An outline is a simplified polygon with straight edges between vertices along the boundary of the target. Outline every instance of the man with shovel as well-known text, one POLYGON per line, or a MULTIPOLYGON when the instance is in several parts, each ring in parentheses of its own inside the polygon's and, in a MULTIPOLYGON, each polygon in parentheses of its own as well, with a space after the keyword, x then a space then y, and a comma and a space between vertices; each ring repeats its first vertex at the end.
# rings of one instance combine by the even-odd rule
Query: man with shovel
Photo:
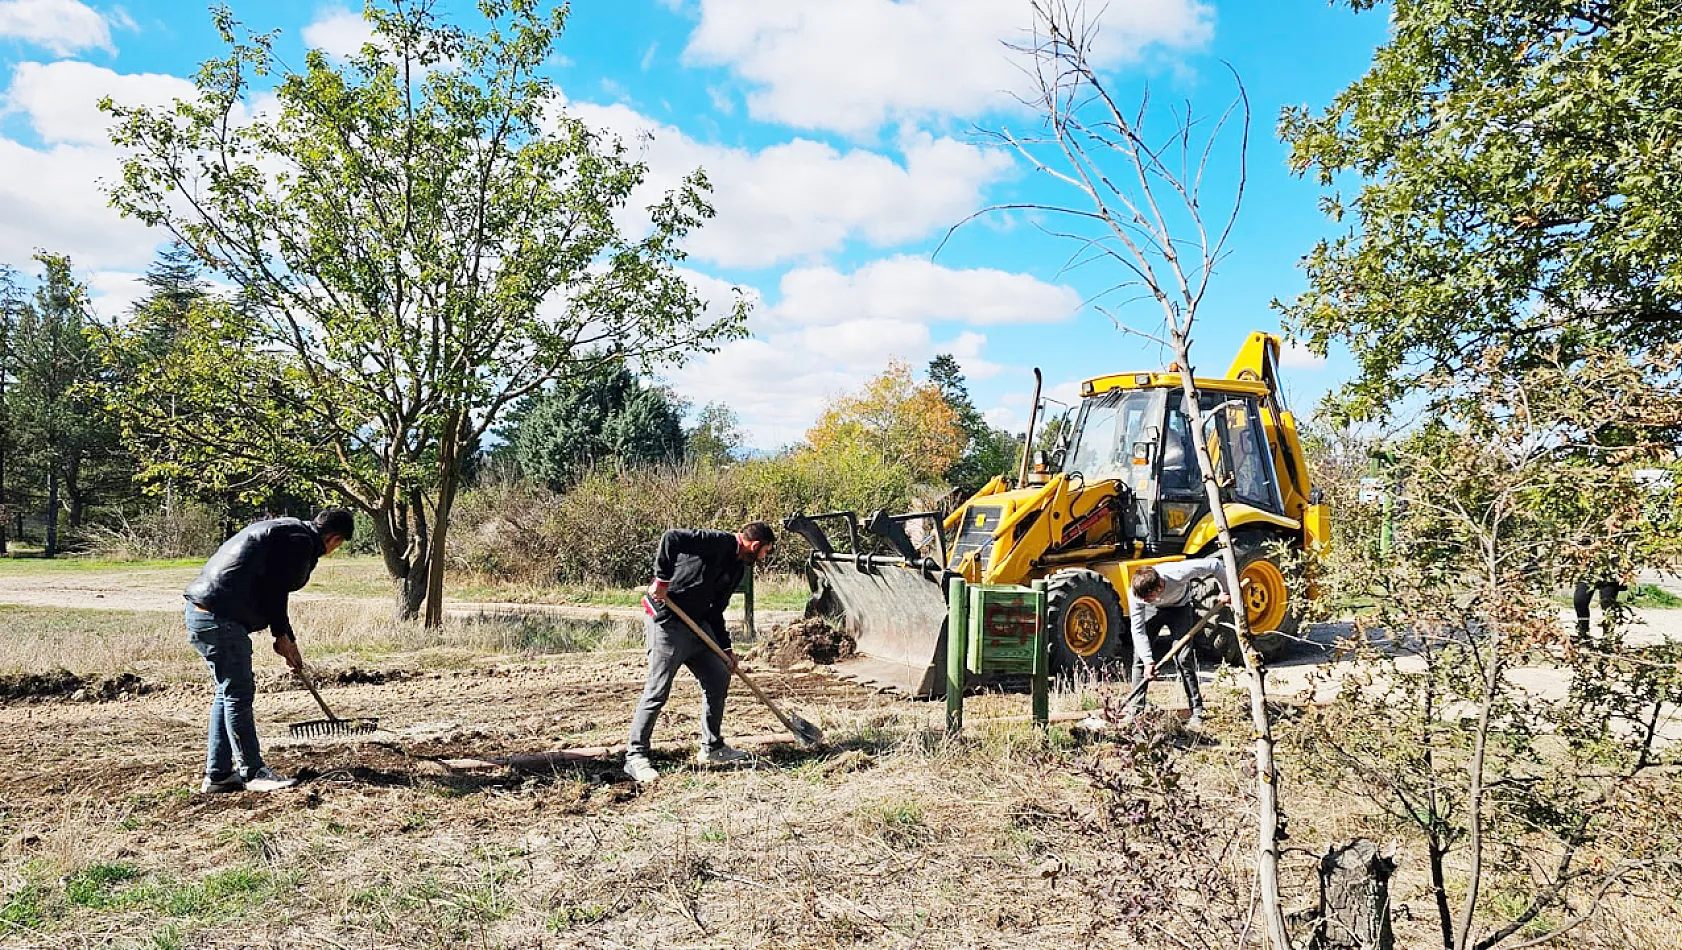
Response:
MULTIPOLYGON (((1134 688, 1156 676, 1156 665, 1152 649, 1152 634, 1165 634, 1170 642, 1191 631, 1198 619, 1192 595, 1192 581, 1212 577, 1221 587, 1220 604, 1230 603, 1230 592, 1223 562, 1219 555, 1144 566, 1133 573, 1128 593, 1128 607, 1134 651, 1131 682, 1134 688)), ((1174 660, 1190 709, 1187 727, 1196 728, 1202 725, 1203 707, 1195 651, 1187 648, 1174 660)), ((1146 706, 1145 691, 1139 690, 1131 711, 1137 716, 1146 706)))
POLYGON ((654 725, 666 702, 678 668, 687 667, 699 682, 703 692, 702 744, 696 760, 702 764, 740 762, 750 756, 726 745, 720 732, 731 675, 731 664, 708 648, 671 609, 672 604, 693 620, 733 659, 730 637, 724 622, 724 610, 748 567, 769 558, 776 542, 772 528, 764 522, 752 522, 734 534, 713 530, 674 529, 664 533, 654 557, 654 577, 645 600, 646 617, 644 624, 648 663, 646 685, 631 723, 624 770, 637 783, 653 782, 659 775, 648 758, 654 725))
POLYGON ((320 558, 334 551, 354 534, 354 517, 348 509, 330 507, 308 522, 293 518, 270 519, 250 525, 224 542, 185 591, 185 621, 191 644, 207 661, 215 688, 208 724, 206 772, 200 792, 275 791, 296 783, 263 763, 255 725, 251 634, 270 628, 274 650, 296 672, 303 665, 288 614, 288 594, 305 586, 320 558))

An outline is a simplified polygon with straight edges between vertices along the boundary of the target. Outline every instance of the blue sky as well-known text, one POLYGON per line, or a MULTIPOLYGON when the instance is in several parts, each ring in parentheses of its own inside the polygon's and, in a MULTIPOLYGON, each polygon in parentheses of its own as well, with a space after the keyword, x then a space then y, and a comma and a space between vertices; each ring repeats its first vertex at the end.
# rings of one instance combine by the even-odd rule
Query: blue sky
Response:
MULTIPOLYGON (((1068 399, 1082 377, 1161 364, 1166 357, 1082 302, 1116 278, 1100 269, 1060 270, 1072 248, 1009 214, 970 224, 931 259, 947 228, 990 203, 1058 200, 1058 190, 975 133, 975 128, 1026 127, 1032 119, 1007 94, 1021 80, 1004 42, 1030 23, 1028 0, 577 0, 553 74, 575 115, 635 142, 651 166, 651 190, 703 166, 713 181, 719 216, 691 241, 688 269, 702 295, 723 305, 735 286, 756 302, 752 337, 662 375, 691 402, 725 401, 737 411, 753 445, 764 450, 796 441, 828 401, 899 359, 920 367, 937 352, 953 352, 965 368, 976 403, 1001 425, 1022 425, 1034 366, 1043 367, 1050 391, 1068 399)), ((131 103, 162 103, 191 91, 187 79, 219 47, 204 6, 161 0, 0 0, 0 261, 24 267, 36 246, 70 253, 105 316, 124 310, 160 238, 108 210, 98 184, 117 168, 94 103, 103 94, 131 103)), ((1231 249, 1204 304, 1196 358, 1204 372, 1221 370, 1248 329, 1278 327, 1269 301, 1301 290, 1300 257, 1331 227, 1317 211, 1318 188, 1288 175, 1274 128, 1281 106, 1322 106, 1365 69, 1387 26, 1383 11, 1358 15, 1320 0, 1233 3, 1190 0, 1110 0, 1098 50, 1118 91, 1211 114, 1224 109, 1235 91, 1225 62, 1243 77, 1253 108, 1248 190, 1231 249)), ((343 53, 367 36, 355 5, 235 1, 233 12, 252 27, 282 30, 281 54, 297 62, 306 44, 343 53)), ((1324 364, 1294 353, 1287 360, 1291 396, 1303 408, 1344 377, 1349 365, 1337 354, 1324 364)), ((1139 301, 1117 315, 1147 331, 1161 322, 1153 304, 1139 301)), ((463 23, 475 22, 471 4, 452 1, 463 23)))

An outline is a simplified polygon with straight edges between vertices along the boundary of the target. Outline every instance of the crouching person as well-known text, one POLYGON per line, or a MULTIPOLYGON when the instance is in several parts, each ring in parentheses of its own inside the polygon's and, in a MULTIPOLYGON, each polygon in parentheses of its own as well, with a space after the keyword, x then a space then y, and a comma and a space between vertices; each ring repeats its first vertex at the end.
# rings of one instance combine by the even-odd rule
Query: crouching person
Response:
POLYGON ((287 517, 252 523, 222 544, 185 591, 185 622, 191 644, 208 663, 215 691, 208 718, 206 771, 200 792, 275 791, 296 783, 265 765, 261 754, 253 708, 255 689, 251 635, 268 628, 273 633, 273 649, 295 671, 303 665, 288 614, 288 594, 304 587, 321 557, 332 552, 353 535, 354 519, 349 509, 324 509, 312 522, 287 517))
MULTIPOLYGON (((1133 688, 1155 677, 1157 670, 1153 650, 1153 638, 1165 641, 1165 647, 1189 632, 1195 625, 1197 618, 1192 595, 1192 581, 1213 578, 1221 588, 1220 604, 1231 603, 1224 563, 1219 555, 1144 566, 1134 572, 1128 594, 1128 607, 1134 651, 1131 681, 1133 688)), ((1187 725, 1194 729, 1202 725, 1204 709, 1200 688, 1195 650, 1188 646, 1173 661, 1184 690, 1190 712, 1187 725)), ((1131 710, 1136 716, 1146 705, 1145 690, 1140 690, 1131 710)))
POLYGON ((770 525, 754 521, 735 534, 712 530, 673 529, 664 533, 654 557, 654 578, 646 596, 644 625, 648 664, 646 685, 630 726, 624 772, 639 783, 654 781, 659 775, 648 759, 653 731, 679 668, 688 668, 703 690, 702 742, 697 759, 702 764, 736 762, 750 757, 724 744, 721 729, 734 656, 724 621, 725 608, 748 567, 770 556, 776 540, 770 525), (733 658, 729 662, 715 654, 669 607, 675 604, 733 658))

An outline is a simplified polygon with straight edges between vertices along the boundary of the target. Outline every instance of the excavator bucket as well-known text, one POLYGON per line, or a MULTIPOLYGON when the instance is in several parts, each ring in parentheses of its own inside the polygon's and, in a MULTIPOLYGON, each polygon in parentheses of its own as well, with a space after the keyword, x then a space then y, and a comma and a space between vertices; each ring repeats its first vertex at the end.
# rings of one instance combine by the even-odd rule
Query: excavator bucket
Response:
MULTIPOLYGON (((808 580, 813 593, 806 610, 807 617, 821 617, 847 632, 855 641, 857 654, 836 664, 837 673, 865 685, 896 691, 915 698, 934 698, 944 693, 944 658, 947 611, 944 568, 932 558, 909 559, 905 554, 917 554, 915 547, 905 540, 907 550, 898 555, 835 552, 816 521, 825 518, 844 518, 855 551, 859 550, 859 522, 851 512, 788 518, 784 526, 811 541, 814 551, 808 563, 808 580)), ((877 514, 864 527, 888 540, 897 548, 904 537, 903 521, 920 516, 903 516, 891 520, 877 514)))

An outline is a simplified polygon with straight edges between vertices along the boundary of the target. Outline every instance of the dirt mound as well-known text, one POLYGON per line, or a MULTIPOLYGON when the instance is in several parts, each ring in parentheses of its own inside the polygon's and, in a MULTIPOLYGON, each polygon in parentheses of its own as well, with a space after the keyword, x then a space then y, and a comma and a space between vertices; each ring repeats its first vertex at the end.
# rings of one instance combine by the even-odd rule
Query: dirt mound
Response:
MULTIPOLYGON (((376 685, 410 680, 419 676, 414 670, 392 669, 387 670, 360 667, 322 668, 311 666, 309 670, 312 680, 318 687, 333 685, 376 685)), ((277 692, 303 688, 301 681, 289 671, 264 671, 257 675, 258 687, 264 691, 277 692)))
POLYGON ((853 655, 857 645, 851 636, 820 618, 808 618, 772 628, 755 652, 754 657, 779 668, 788 669, 803 663, 831 664, 853 655))
POLYGON ((98 675, 84 677, 62 668, 57 668, 44 673, 25 673, 0 676, 0 703, 65 700, 76 702, 97 702, 110 701, 151 692, 161 687, 143 682, 135 673, 126 672, 108 676, 98 675))

